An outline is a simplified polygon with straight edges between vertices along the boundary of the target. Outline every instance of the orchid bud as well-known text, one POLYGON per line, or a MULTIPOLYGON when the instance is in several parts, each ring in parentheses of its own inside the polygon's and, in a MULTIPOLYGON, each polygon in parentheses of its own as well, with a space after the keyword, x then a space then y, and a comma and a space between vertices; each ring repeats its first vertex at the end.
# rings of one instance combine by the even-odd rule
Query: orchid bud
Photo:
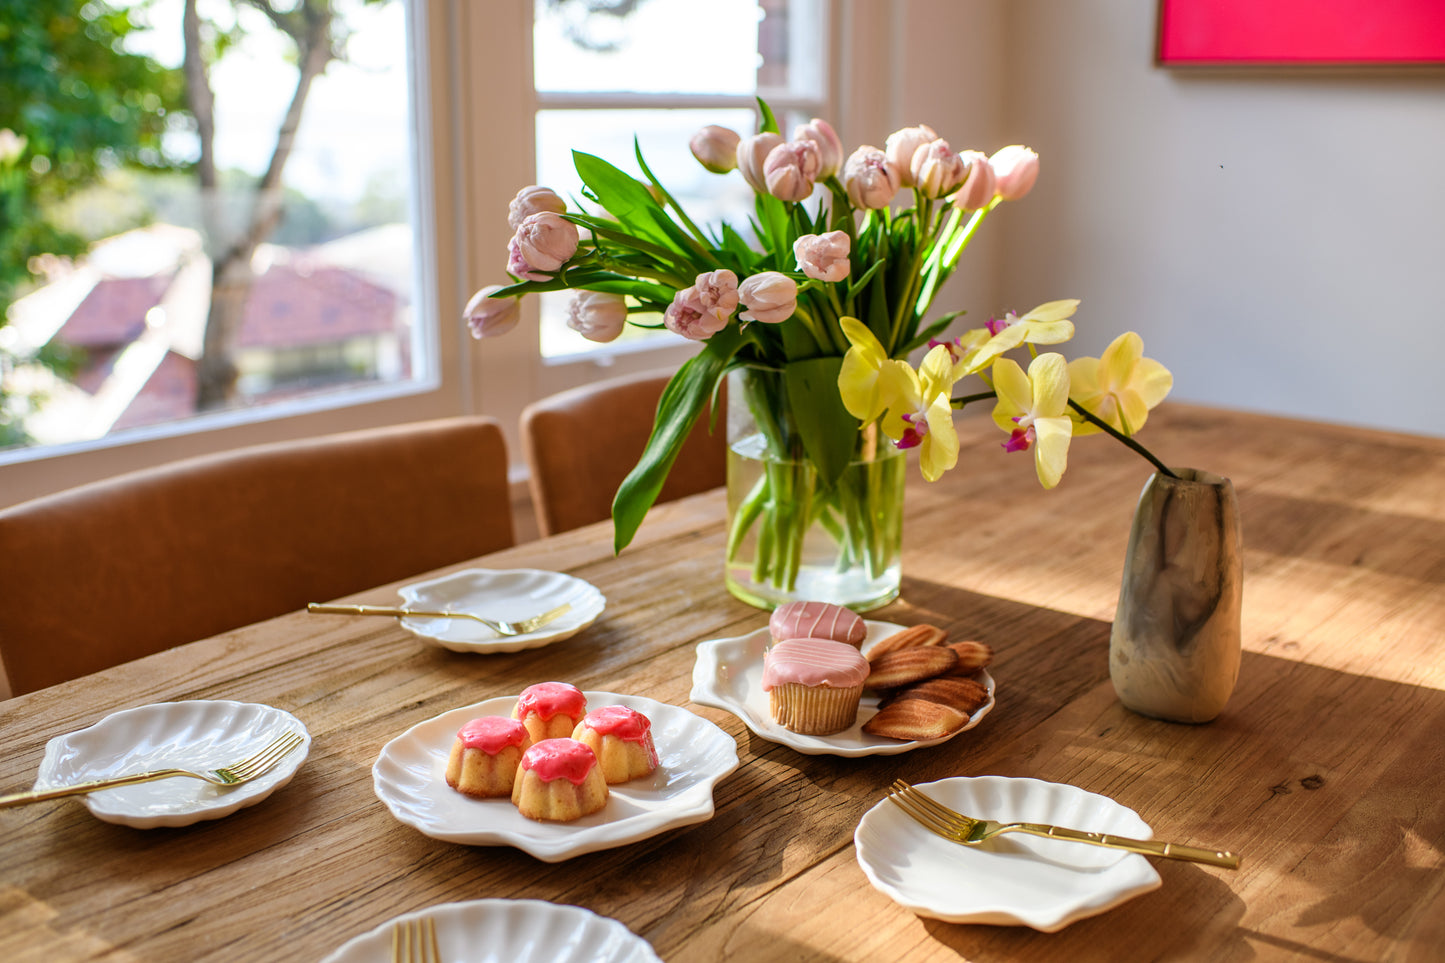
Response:
POLYGON ((996 179, 994 170, 987 156, 978 151, 963 151, 960 156, 967 165, 967 174, 963 183, 951 200, 954 205, 964 211, 969 212, 984 208, 992 201, 996 190, 996 179))
POLYGON ((568 308, 567 326, 589 341, 600 343, 610 342, 618 338, 624 329, 628 316, 625 299, 622 295, 584 290, 575 291, 568 308))
POLYGON ((738 278, 731 270, 721 269, 716 271, 699 274, 695 280, 694 290, 701 310, 712 315, 718 320, 725 323, 738 306, 739 298, 738 278))
POLYGON ((739 299, 747 310, 739 315, 740 320, 767 323, 778 323, 788 319, 796 312, 797 284, 792 278, 777 272, 765 272, 748 277, 743 281, 738 290, 739 299))
POLYGON ((887 159, 885 153, 872 146, 865 145, 860 147, 850 155, 843 169, 842 181, 850 200, 855 207, 865 209, 881 209, 886 208, 900 187, 900 180, 897 170, 887 159))
POLYGON ((737 151, 741 136, 730 129, 716 125, 707 125, 696 132, 690 140, 689 145, 692 153, 705 169, 715 174, 724 174, 734 169, 737 165, 737 151))
POLYGON ((562 198, 549 188, 535 185, 522 188, 509 204, 508 224, 515 231, 526 218, 532 214, 546 212, 560 214, 566 212, 566 206, 562 198))
POLYGON ((938 139, 938 135, 927 125, 899 129, 886 139, 884 151, 898 174, 901 186, 912 187, 915 183, 912 173, 912 160, 919 148, 938 139))
POLYGON ((781 200, 794 202, 806 200, 812 193, 819 169, 819 152, 816 144, 810 140, 781 143, 769 153, 764 168, 767 191, 781 200))
POLYGON ((676 292, 673 301, 664 312, 664 325, 670 330, 690 340, 705 341, 713 334, 725 327, 727 323, 726 318, 720 319, 713 313, 706 311, 699 300, 695 286, 676 292))
POLYGON ((760 193, 768 193, 764 171, 764 166, 769 155, 774 148, 784 142, 782 137, 777 133, 767 132, 740 139, 737 150, 737 167, 754 191, 760 193))
POLYGON ((952 192, 962 183, 967 172, 966 165, 945 140, 935 139, 914 152, 911 171, 913 181, 923 195, 930 198, 942 197, 952 192))
POLYGON ((793 135, 793 141, 809 140, 817 146, 819 154, 819 168, 817 179, 823 180, 838 174, 843 161, 843 146, 839 137, 831 125, 819 118, 813 118, 809 123, 796 126, 793 135))
POLYGON ((555 213, 543 212, 530 215, 521 222, 514 238, 520 255, 534 271, 555 272, 576 253, 580 239, 577 225, 555 213))
POLYGON ((1031 190, 1037 178, 1039 161, 1038 155, 1030 149, 1021 145, 1010 145, 996 152, 989 160, 995 174, 997 195, 1008 201, 1020 199, 1031 190))
POLYGON ((492 294, 503 289, 501 285, 489 285, 476 292, 464 308, 464 317, 473 337, 478 339, 498 336, 506 333, 516 326, 520 318, 520 298, 513 297, 493 298, 492 294))
POLYGON ((819 235, 802 235, 794 242, 794 252, 799 270, 810 278, 827 282, 838 282, 848 277, 851 269, 849 258, 851 243, 849 236, 844 231, 834 231, 819 235))

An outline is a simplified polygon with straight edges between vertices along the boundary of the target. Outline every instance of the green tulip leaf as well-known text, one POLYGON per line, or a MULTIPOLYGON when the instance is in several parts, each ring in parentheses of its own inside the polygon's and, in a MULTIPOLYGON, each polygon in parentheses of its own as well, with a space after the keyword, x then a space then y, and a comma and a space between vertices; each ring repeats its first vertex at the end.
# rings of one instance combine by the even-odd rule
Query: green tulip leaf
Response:
POLYGON ((844 407, 838 388, 838 380, 843 358, 838 356, 828 356, 789 362, 784 368, 788 402, 805 450, 824 484, 832 487, 852 460, 861 425, 844 407))
POLYGON ((577 173, 599 204, 631 232, 655 244, 659 244, 677 253, 682 253, 669 233, 659 225, 659 218, 670 222, 665 212, 642 183, 603 159, 574 149, 573 156, 577 173))

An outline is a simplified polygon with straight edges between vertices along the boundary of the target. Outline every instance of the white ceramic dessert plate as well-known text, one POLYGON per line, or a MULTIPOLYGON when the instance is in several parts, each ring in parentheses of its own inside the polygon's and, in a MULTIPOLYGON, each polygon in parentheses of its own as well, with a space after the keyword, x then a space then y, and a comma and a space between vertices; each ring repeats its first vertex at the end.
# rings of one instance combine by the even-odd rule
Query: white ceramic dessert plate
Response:
MULTIPOLYGON (((1161 885, 1159 874, 1144 856, 1080 843, 1012 834, 975 846, 956 845, 929 832, 886 797, 864 815, 854 835, 858 862, 874 887, 918 915, 950 922, 1029 926, 1047 933, 1056 931, 1076 920, 1096 915, 1161 885)), ((1142 839, 1152 838, 1152 830, 1134 811, 1106 797, 1071 786, 1032 779, 984 776, 952 778, 916 786, 938 801, 969 816, 999 820, 1037 822, 1142 839)))
POLYGON ((350 941, 324 959, 321 963, 392 963, 392 927, 399 922, 432 918, 442 959, 450 963, 662 963, 649 944, 619 922, 580 907, 533 900, 489 899, 437 905, 417 912, 403 914, 350 941))
MULTIPOLYGON (((900 753, 940 744, 977 725, 995 706, 995 681, 985 669, 978 676, 988 690, 989 699, 959 731, 936 740, 908 741, 864 734, 861 727, 877 712, 878 698, 865 692, 853 727, 828 737, 798 734, 776 723, 769 712, 768 695, 762 688, 763 659, 770 637, 767 627, 743 636, 698 643, 689 700, 735 714, 755 735, 806 754, 829 754, 850 757, 900 753)), ((875 644, 906 628, 892 623, 865 620, 867 634, 862 648, 865 656, 875 644)))
POLYGON ((374 791, 398 820, 440 840, 473 845, 512 845, 543 861, 552 862, 641 840, 669 829, 705 821, 714 813, 713 787, 740 764, 734 739, 715 725, 682 708, 642 697, 586 690, 588 709, 624 704, 648 716, 660 764, 652 775, 609 787, 609 800, 601 811, 568 823, 535 821, 522 816, 508 799, 472 799, 450 788, 445 781, 446 762, 458 731, 469 720, 486 715, 509 715, 518 697, 502 697, 447 712, 420 724, 385 745, 373 769, 374 791))
POLYGON ((531 569, 498 570, 468 569, 434 579, 408 585, 399 590, 405 607, 466 612, 498 621, 519 621, 569 603, 570 611, 532 632, 514 636, 501 636, 472 619, 405 617, 399 623, 425 642, 454 651, 479 653, 512 652, 539 647, 572 637, 593 623, 605 609, 605 598, 597 588, 586 581, 562 573, 531 569))
POLYGON ((290 781, 308 754, 311 741, 306 727, 292 714, 266 705, 225 701, 184 701, 149 705, 113 713, 86 729, 50 739, 36 777, 35 789, 56 788, 90 780, 168 768, 208 770, 242 761, 288 731, 300 732, 304 742, 281 759, 273 769, 254 780, 231 787, 221 787, 184 776, 75 796, 100 820, 140 828, 177 827, 223 817, 261 801, 290 781))

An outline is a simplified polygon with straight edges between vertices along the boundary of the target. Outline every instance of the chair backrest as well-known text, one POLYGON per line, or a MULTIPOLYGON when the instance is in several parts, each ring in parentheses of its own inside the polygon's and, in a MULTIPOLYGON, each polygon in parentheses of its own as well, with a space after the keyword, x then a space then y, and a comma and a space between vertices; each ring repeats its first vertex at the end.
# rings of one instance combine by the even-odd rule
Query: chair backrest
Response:
POLYGON ((248 448, 147 469, 41 498, 0 511, 0 658, 16 695, 242 626, 513 545, 505 440, 496 420, 469 416, 248 448))
MULTIPOLYGON (((522 414, 521 433, 530 470, 530 490, 541 534, 553 534, 610 518, 613 495, 645 449, 660 397, 671 373, 661 372, 618 378, 562 392, 529 405, 522 414)), ((720 486, 726 482, 726 436, 722 416, 710 432, 710 414, 705 410, 680 453, 658 498, 660 503, 720 486)), ((720 414, 726 403, 720 398, 720 414)))

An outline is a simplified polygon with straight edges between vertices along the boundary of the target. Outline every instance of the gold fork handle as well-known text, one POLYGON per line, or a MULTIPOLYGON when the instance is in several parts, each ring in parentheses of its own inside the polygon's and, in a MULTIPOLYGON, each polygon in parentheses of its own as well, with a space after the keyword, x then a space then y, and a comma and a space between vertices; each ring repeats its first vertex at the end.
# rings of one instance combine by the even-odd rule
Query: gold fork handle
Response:
POLYGON ((1068 840, 1143 854, 1190 861, 1230 869, 1238 869, 1240 859, 1235 853, 1154 840, 1141 840, 1107 834, 1089 832, 1040 824, 1021 824, 1016 827, 1017 831, 1039 836, 1068 840))
POLYGON ((102 790, 144 783, 177 776, 190 776, 194 778, 204 778, 192 772, 176 769, 166 769, 117 777, 93 780, 51 789, 26 791, 0 796, 0 808, 20 805, 76 795, 80 795, 102 790))
POLYGON ((342 614, 366 616, 380 616, 403 617, 409 616, 474 619, 489 625, 488 621, 472 614, 444 611, 430 611, 404 608, 358 605, 308 603, 308 612, 320 614, 342 614))

